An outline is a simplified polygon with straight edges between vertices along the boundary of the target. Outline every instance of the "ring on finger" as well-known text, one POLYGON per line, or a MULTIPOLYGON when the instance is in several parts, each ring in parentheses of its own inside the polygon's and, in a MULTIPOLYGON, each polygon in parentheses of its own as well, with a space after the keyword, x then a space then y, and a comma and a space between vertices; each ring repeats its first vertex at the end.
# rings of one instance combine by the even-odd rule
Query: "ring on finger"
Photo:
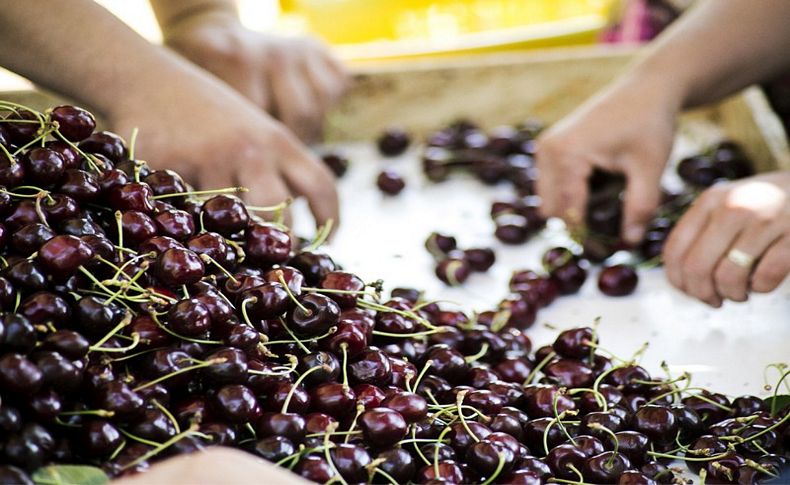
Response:
POLYGON ((744 268, 751 269, 755 262, 756 258, 753 256, 739 249, 733 248, 727 253, 726 257, 729 261, 738 266, 744 268))

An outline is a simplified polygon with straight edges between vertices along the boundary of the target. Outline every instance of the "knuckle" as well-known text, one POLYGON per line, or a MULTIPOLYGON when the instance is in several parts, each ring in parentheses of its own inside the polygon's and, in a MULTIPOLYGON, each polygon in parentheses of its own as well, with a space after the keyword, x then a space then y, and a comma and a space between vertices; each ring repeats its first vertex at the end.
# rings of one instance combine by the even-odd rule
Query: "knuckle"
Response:
POLYGON ((754 274, 752 281, 752 289, 757 292, 763 293, 772 291, 782 282, 787 275, 787 268, 784 268, 777 265, 761 265, 754 274))

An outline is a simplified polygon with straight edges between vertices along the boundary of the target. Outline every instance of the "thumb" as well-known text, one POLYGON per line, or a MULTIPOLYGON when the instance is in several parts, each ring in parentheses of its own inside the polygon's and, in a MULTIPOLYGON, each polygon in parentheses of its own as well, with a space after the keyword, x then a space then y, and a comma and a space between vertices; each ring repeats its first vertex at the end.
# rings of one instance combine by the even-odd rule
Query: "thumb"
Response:
POLYGON ((626 173, 627 181, 624 198, 622 237, 628 244, 633 245, 640 243, 644 236, 646 226, 653 217, 661 199, 660 181, 661 175, 661 166, 654 170, 654 165, 642 164, 630 164, 639 168, 630 170, 626 173))

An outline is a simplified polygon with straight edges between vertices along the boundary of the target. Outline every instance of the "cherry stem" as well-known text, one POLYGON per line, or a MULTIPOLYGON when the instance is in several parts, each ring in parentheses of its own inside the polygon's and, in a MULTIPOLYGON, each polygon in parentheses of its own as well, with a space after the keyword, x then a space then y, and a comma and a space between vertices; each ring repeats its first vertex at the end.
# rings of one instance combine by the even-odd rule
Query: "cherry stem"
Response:
POLYGON ((489 485, 493 483, 503 470, 505 462, 505 454, 497 451, 498 457, 498 464, 496 469, 488 479, 484 481, 482 485, 489 485))
POLYGON ((114 416, 116 412, 112 411, 100 409, 96 410, 89 410, 71 411, 67 411, 59 413, 59 416, 68 416, 89 415, 101 417, 106 418, 110 418, 114 416))
POLYGON ((135 349, 140 342, 140 336, 136 331, 132 335, 132 343, 125 347, 111 348, 105 348, 94 345, 89 348, 89 351, 97 352, 116 353, 123 353, 135 349))
POLYGON ((361 402, 357 402, 355 415, 344 438, 344 443, 348 443, 348 441, 354 432, 358 421, 359 416, 365 411, 365 407, 361 402))
POLYGON ((540 370, 544 367, 557 355, 556 352, 552 351, 545 357, 541 361, 538 365, 533 368, 531 372, 530 372, 522 385, 525 386, 530 385, 540 370))
POLYGON ((418 332, 401 334, 374 330, 371 332, 375 335, 388 337, 401 338, 406 338, 424 336, 430 335, 443 332, 446 330, 446 327, 436 327, 435 329, 418 332))
POLYGON ((288 407, 293 396, 296 390, 308 375, 315 371, 320 370, 328 371, 327 366, 324 364, 313 367, 307 370, 293 383, 291 388, 288 393, 281 409, 281 413, 287 413, 288 407))
MULTIPOLYGON (((307 339, 301 340, 301 342, 311 342, 320 340, 333 334, 337 331, 337 327, 333 325, 325 334, 307 339)), ((286 340, 273 340, 264 342, 266 345, 270 345, 290 343, 294 343, 296 341, 290 339, 286 340)))
MULTIPOLYGON (((129 147, 129 159, 135 160, 135 152, 136 142, 139 131, 138 127, 134 127, 131 133, 129 147)), ((139 175, 136 181, 139 182, 139 175)))
POLYGON ((475 435, 467 424, 465 416, 462 410, 462 405, 464 398, 468 391, 467 390, 463 390, 457 394, 456 399, 456 405, 458 412, 459 418, 463 426, 467 432, 472 437, 475 442, 480 442, 480 438, 475 435))
POLYGON ((612 438, 613 442, 613 454, 607 462, 607 466, 611 467, 614 459, 618 453, 619 447, 619 441, 616 435, 613 431, 606 427, 598 423, 593 422, 588 425, 591 429, 599 430, 607 434, 612 438))
POLYGON ((213 258, 207 254, 204 253, 199 256, 201 260, 208 264, 212 264, 216 266, 219 270, 233 282, 238 284, 238 281, 232 273, 231 273, 223 266, 213 258))
POLYGON ((416 393, 420 383, 423 377, 427 371, 433 364, 433 360, 429 359, 425 363, 423 367, 417 377, 412 387, 412 392, 416 393))
POLYGON ((579 478, 579 484, 585 484, 584 480, 583 475, 573 464, 569 464, 568 463, 567 468, 574 472, 579 478))
POLYGON ((178 422, 166 407, 159 403, 157 399, 153 399, 152 402, 172 423, 177 433, 181 433, 180 427, 178 422))
POLYGON ((469 356, 465 356, 464 359, 467 363, 472 363, 476 361, 485 356, 489 349, 489 345, 488 342, 484 342, 481 346, 481 349, 475 354, 469 356))
POLYGON ((774 388, 773 396, 771 404, 771 416, 775 416, 778 410, 777 407, 778 397, 778 393, 781 386, 783 382, 787 385, 786 379, 790 374, 790 369, 789 371, 783 372, 774 388))
POLYGON ((553 413, 557 423, 560 429, 566 436, 573 445, 577 444, 574 438, 570 434, 562 422, 562 418, 567 415, 573 415, 577 412, 573 411, 563 411, 562 413, 558 413, 558 401, 561 396, 566 394, 567 390, 566 388, 560 388, 554 396, 552 406, 553 413))
MULTIPOLYGON (((434 447, 434 457, 433 461, 434 473, 436 477, 440 476, 439 468, 438 463, 439 465, 439 446, 443 441, 445 435, 452 429, 447 425, 442 431, 437 439, 436 443, 434 447)), ((419 449, 416 446, 415 449, 419 449)))
POLYGON ((280 271, 278 274, 278 280, 282 286, 283 286, 289 297, 294 303, 297 307, 307 315, 312 315, 312 311, 308 309, 300 302, 298 300, 293 294, 287 283, 286 283, 282 272, 280 271))
POLYGON ((223 357, 217 357, 219 358, 210 359, 206 361, 197 363, 197 364, 179 369, 175 371, 145 383, 133 389, 134 393, 152 386, 178 375, 198 369, 212 366, 213 365, 227 362, 227 359, 223 357))
POLYGON ((397 481, 389 474, 381 469, 381 468, 377 466, 371 469, 373 474, 377 473, 383 476, 393 485, 399 485, 397 481))
POLYGON ((496 333, 497 333, 503 329, 511 317, 513 313, 508 309, 499 309, 495 314, 492 320, 491 326, 491 330, 496 333))
POLYGON ((248 192, 250 190, 245 187, 232 187, 228 188, 197 191, 180 192, 156 195, 151 198, 154 200, 160 200, 166 198, 190 196, 214 195, 217 194, 235 194, 248 192))
POLYGON ((286 323, 285 319, 281 317, 280 320, 282 326, 291 337, 293 342, 296 342, 299 347, 306 353, 310 353, 310 351, 299 338, 296 337, 296 336, 286 323))
POLYGON ((704 462, 713 461, 729 457, 731 457, 733 453, 732 450, 729 450, 720 454, 707 457, 703 458, 689 458, 689 457, 651 451, 645 452, 649 455, 653 457, 661 458, 678 459, 683 461, 704 462))
POLYGON ((120 453, 125 447, 127 443, 125 439, 122 439, 121 443, 116 448, 110 456, 109 459, 111 461, 115 460, 120 453))
POLYGON ((746 459, 745 462, 746 465, 760 472, 770 476, 774 478, 778 478, 780 476, 767 468, 756 462, 750 459, 746 459))
POLYGON ((359 291, 349 290, 329 289, 325 288, 307 287, 302 287, 303 291, 319 293, 336 294, 352 295, 363 296, 369 296, 373 297, 377 295, 363 290, 359 291))
POLYGON ((593 394, 596 400, 596 402, 603 412, 608 411, 608 403, 604 395, 600 392, 595 389, 589 388, 575 388, 569 391, 569 395, 574 395, 581 392, 589 392, 593 394))
POLYGON ((130 312, 126 312, 120 322, 103 337, 93 345, 94 346, 89 347, 89 351, 95 351, 96 349, 100 349, 102 345, 115 335, 122 329, 130 324, 132 320, 132 315, 130 312))
POLYGON ((181 335, 173 331, 162 323, 161 323, 156 312, 150 312, 149 314, 156 324, 163 330, 170 335, 182 340, 188 341, 194 343, 210 345, 222 345, 224 342, 212 340, 197 339, 181 335))
POLYGON ((406 311, 389 307, 385 305, 364 300, 358 300, 357 305, 362 308, 374 310, 378 312, 384 312, 395 313, 402 316, 416 321, 429 329, 437 329, 442 327, 437 327, 413 311, 406 311))
POLYGON ((327 462, 334 472, 334 476, 344 485, 348 485, 339 472, 333 461, 331 457, 330 448, 330 436, 336 429, 339 423, 332 423, 327 426, 326 431, 324 435, 323 441, 325 458, 327 462))
POLYGON ((161 445, 161 443, 149 440, 135 435, 121 428, 117 428, 123 435, 132 440, 145 444, 154 448, 161 445))
POLYGON ((728 437, 726 436, 721 438, 722 440, 727 441, 734 441, 740 444, 745 443, 752 441, 756 438, 761 436, 781 426, 790 419, 790 411, 783 418, 770 426, 752 435, 747 438, 743 438, 738 436, 728 437))
POLYGON ((311 243, 304 251, 310 252, 314 251, 324 244, 327 239, 331 233, 334 224, 334 220, 330 218, 327 221, 318 231, 314 239, 311 243))
POLYGON ((198 424, 193 424, 186 430, 177 434, 168 440, 131 462, 122 467, 121 470, 126 470, 146 461, 156 455, 160 453, 175 443, 188 436, 195 434, 198 428, 198 424))
POLYGON ((243 300, 241 304, 241 311, 243 318, 244 322, 251 327, 255 326, 252 324, 247 311, 247 303, 256 303, 259 299, 256 297, 250 297, 243 300))

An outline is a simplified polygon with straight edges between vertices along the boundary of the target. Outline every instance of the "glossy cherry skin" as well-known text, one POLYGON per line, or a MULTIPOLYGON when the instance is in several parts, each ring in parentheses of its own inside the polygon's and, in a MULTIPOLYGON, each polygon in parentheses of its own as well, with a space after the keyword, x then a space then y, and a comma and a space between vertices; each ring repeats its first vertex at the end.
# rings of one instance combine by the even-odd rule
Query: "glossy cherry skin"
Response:
POLYGON ((657 442, 666 442, 674 440, 678 430, 678 425, 676 417, 672 410, 666 407, 653 405, 644 405, 637 410, 632 419, 631 425, 638 431, 644 434, 649 438, 657 442))
POLYGON ((469 277, 471 270, 469 264, 466 260, 457 258, 448 258, 438 262, 435 268, 435 274, 442 282, 450 286, 458 286, 463 284, 469 277))
POLYGON ((405 437, 408 428, 406 421, 400 413, 392 409, 385 407, 377 407, 366 411, 359 417, 359 424, 367 441, 375 446, 381 447, 385 447, 393 445, 405 437))
POLYGON ((59 277, 69 276, 75 273, 79 267, 88 263, 94 257, 94 252, 90 245, 76 237, 69 235, 59 235, 50 239, 41 246, 38 258, 44 267, 49 273, 59 277))
POLYGON ((589 387, 593 382, 595 376, 591 368, 583 362, 572 359, 559 359, 547 364, 544 368, 544 374, 554 382, 563 387, 574 388, 589 387))
POLYGON ((65 161, 61 154, 53 150, 46 148, 34 148, 27 153, 23 159, 23 163, 25 163, 25 174, 27 179, 34 185, 44 188, 48 188, 53 187, 59 181, 63 174, 66 167, 65 161))
POLYGON ((242 201, 238 197, 227 195, 217 195, 206 201, 202 206, 203 220, 206 229, 210 231, 214 231, 227 236, 240 231, 246 228, 250 218, 246 208, 242 201))
POLYGON ((638 282, 638 277, 636 272, 631 266, 623 265, 614 265, 603 269, 599 275, 598 284, 600 291, 608 296, 626 296, 634 292, 638 282))
POLYGON ((525 388, 525 410, 530 417, 553 417, 555 414, 555 401, 556 405, 557 413, 575 409, 575 403, 566 395, 561 394, 556 386, 544 385, 535 385, 525 388))
POLYGON ((320 384, 311 390, 310 395, 312 407, 315 411, 324 413, 337 418, 342 418, 354 412, 356 396, 352 389, 340 383, 327 382, 327 383, 320 384))
POLYGON ((362 352, 348 367, 349 376, 356 382, 377 385, 384 385, 390 382, 392 370, 388 357, 381 351, 374 347, 362 352))
POLYGON ((462 468, 454 461, 448 460, 438 462, 438 466, 430 465, 426 465, 417 472, 416 483, 436 483, 459 484, 466 483, 466 478, 462 468))
POLYGON ((408 423, 413 423, 422 420, 427 416, 428 410, 428 405, 426 399, 419 395, 411 392, 401 391, 392 394, 385 398, 381 405, 383 407, 389 408, 399 412, 408 423))
POLYGON ((135 246, 152 237, 157 236, 157 227, 153 219, 143 212, 130 210, 123 213, 121 219, 121 223, 124 243, 128 245, 135 246))
MULTIPOLYGON (((450 426, 450 431, 445 435, 449 440, 450 445, 456 452, 460 456, 464 456, 468 448, 477 441, 470 435, 466 428, 460 423, 455 423, 450 426)), ((491 430, 483 424, 475 422, 467 422, 469 429, 478 439, 482 440, 491 434, 491 430)))
POLYGON ((631 468, 631 463, 624 454, 607 451, 587 459, 584 464, 582 471, 584 478, 592 483, 615 484, 623 472, 631 468))
POLYGON ((309 285, 318 285, 329 272, 334 271, 338 269, 331 257, 325 254, 312 252, 303 251, 291 258, 288 264, 301 272, 304 278, 309 285))
POLYGON ((95 403, 99 409, 105 409, 114 413, 113 419, 117 421, 123 422, 135 419, 142 415, 144 410, 144 400, 125 383, 121 381, 113 381, 106 383, 96 390, 96 394, 95 403))
POLYGON ((55 232, 47 226, 41 223, 34 223, 25 226, 14 232, 11 236, 11 248, 20 255, 27 257, 39 250, 44 243, 55 236, 55 232))
POLYGON ((288 325, 297 335, 306 336, 315 336, 323 334, 331 327, 338 323, 340 316, 340 308, 333 300, 323 295, 312 293, 300 297, 299 301, 302 307, 296 306, 287 314, 288 325))
POLYGON ((329 465, 323 457, 316 455, 307 455, 300 459, 300 460, 294 468, 294 472, 303 478, 312 482, 319 483, 325 483, 330 481, 336 474, 332 466, 329 465))
POLYGON ((88 111, 75 106, 65 105, 54 107, 49 113, 50 120, 58 123, 58 131, 63 137, 72 142, 79 142, 91 135, 96 126, 96 121, 92 114, 88 111))
POLYGON ((80 149, 88 153, 97 153, 105 156, 115 163, 120 163, 128 159, 128 152, 125 141, 121 137, 114 133, 107 131, 95 132, 79 143, 80 149))
POLYGON ((552 278, 558 285, 561 294, 566 295, 573 294, 579 291, 579 290, 584 283, 587 277, 587 270, 582 267, 577 261, 571 261, 552 270, 550 274, 552 278))
MULTIPOLYGON (((154 195, 179 194, 187 191, 186 185, 179 174, 171 170, 155 170, 143 178, 143 181, 151 187, 154 195)), ((181 198, 173 197, 164 200, 176 201, 179 202, 181 198)))
POLYGON ((280 436, 284 436, 294 443, 301 443, 304 439, 306 431, 306 421, 304 417, 299 414, 293 413, 264 413, 257 423, 256 430, 259 437, 280 436))
POLYGON ((327 274, 320 283, 321 288, 352 292, 351 294, 326 293, 327 295, 335 301, 343 310, 353 308, 356 306, 358 295, 353 293, 363 291, 365 287, 365 283, 357 276, 351 273, 338 271, 334 271, 327 274))
POLYGON ((234 384, 224 386, 218 390, 214 398, 214 404, 216 412, 225 420, 235 423, 243 423, 257 420, 261 414, 261 410, 255 396, 251 390, 245 386, 234 384))
POLYGON ((377 187, 385 194, 394 196, 400 193, 405 188, 406 184, 400 174, 391 169, 386 169, 379 173, 376 180, 377 187))
POLYGON ((515 454, 511 449, 485 439, 472 445, 468 448, 465 456, 467 464, 482 476, 489 477, 499 468, 501 468, 500 473, 508 473, 513 466, 515 459, 515 454))
POLYGON ((402 448, 391 448, 381 452, 377 455, 377 459, 385 460, 379 466, 384 472, 391 476, 399 483, 406 483, 412 480, 415 474, 417 462, 411 453, 402 448))
POLYGON ((578 479, 578 475, 569 467, 572 466, 577 470, 581 471, 587 458, 581 450, 570 444, 563 444, 552 448, 546 458, 546 462, 552 470, 557 478, 569 480, 574 479, 578 479))
POLYGON ((211 318, 208 308, 198 300, 193 298, 179 301, 170 308, 167 317, 167 323, 170 328, 179 335, 192 336, 198 336, 203 334, 209 330, 211 326, 211 318))
POLYGON ((195 283, 201 279, 206 271, 203 263, 199 256, 194 252, 183 248, 171 248, 160 255, 157 259, 154 268, 155 275, 164 285, 176 287, 195 283))
POLYGON ((281 229, 273 225, 267 224, 253 224, 246 229, 245 234, 246 241, 245 252, 248 257, 261 264, 274 264, 283 263, 288 260, 292 244, 290 235, 281 229))
POLYGON ((380 153, 385 156, 392 157, 402 154, 408 147, 411 141, 410 135, 402 129, 397 127, 391 127, 386 130, 377 138, 376 143, 380 153))
POLYGON ((355 483, 363 482, 367 480, 367 469, 365 468, 371 461, 369 454, 364 448, 354 445, 341 443, 331 449, 330 454, 337 470, 348 482, 355 483))

